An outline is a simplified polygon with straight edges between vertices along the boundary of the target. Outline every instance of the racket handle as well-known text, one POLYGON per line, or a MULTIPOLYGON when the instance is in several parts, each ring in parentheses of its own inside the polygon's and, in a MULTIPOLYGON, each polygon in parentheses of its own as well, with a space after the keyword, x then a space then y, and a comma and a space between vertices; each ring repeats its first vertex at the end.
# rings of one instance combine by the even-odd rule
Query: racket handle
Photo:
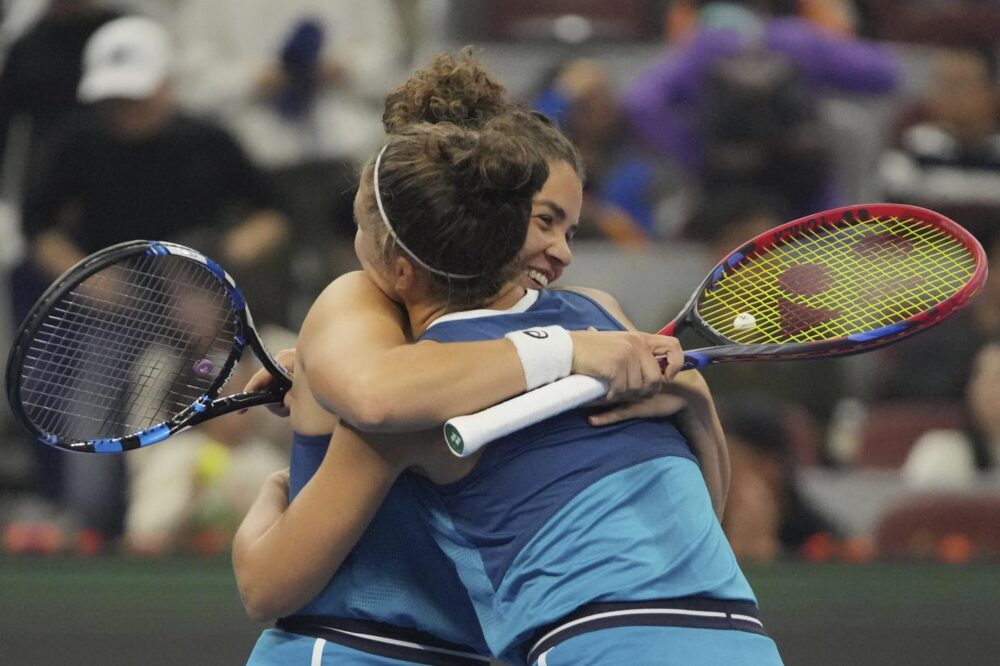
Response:
POLYGON ((445 439, 452 453, 459 457, 469 457, 488 443, 516 431, 604 396, 609 390, 609 386, 600 380, 584 375, 571 375, 508 400, 474 414, 452 418, 444 424, 445 439))

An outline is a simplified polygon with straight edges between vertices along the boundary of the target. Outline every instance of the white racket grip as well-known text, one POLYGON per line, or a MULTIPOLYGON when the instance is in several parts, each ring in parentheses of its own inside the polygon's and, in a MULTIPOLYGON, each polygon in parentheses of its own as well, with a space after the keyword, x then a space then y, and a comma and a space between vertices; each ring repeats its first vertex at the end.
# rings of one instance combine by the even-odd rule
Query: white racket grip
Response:
POLYGON ((490 442, 523 428, 607 395, 609 385, 598 379, 583 375, 571 375, 523 394, 474 414, 452 418, 444 424, 444 436, 450 450, 458 457, 468 457, 490 442))

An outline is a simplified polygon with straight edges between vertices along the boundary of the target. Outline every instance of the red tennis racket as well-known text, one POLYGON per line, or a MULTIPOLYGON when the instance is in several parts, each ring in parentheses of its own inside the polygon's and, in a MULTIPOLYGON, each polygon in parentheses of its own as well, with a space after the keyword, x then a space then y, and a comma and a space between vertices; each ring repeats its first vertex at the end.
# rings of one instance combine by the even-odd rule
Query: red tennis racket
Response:
MULTIPOLYGON (((853 354, 884 346, 931 327, 961 309, 981 287, 987 275, 987 261, 980 243, 957 223, 931 210, 899 204, 870 204, 839 208, 785 223, 754 238, 725 257, 704 280, 675 319, 658 332, 671 336, 691 327, 714 346, 685 352, 685 369, 726 362, 817 358, 853 354)), ((475 414, 451 419, 445 425, 445 438, 455 455, 469 456, 490 441, 606 395, 608 387, 595 378, 573 375, 475 414)))

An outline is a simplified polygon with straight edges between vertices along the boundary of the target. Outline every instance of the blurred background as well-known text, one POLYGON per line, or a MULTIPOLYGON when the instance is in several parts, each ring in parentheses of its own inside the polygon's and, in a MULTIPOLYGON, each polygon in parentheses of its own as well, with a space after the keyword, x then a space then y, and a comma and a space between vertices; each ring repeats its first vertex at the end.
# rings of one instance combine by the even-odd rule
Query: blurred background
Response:
MULTIPOLYGON (((359 167, 382 142, 381 115, 385 93, 437 53, 471 44, 519 100, 554 117, 582 150, 588 171, 583 218, 566 283, 603 288, 616 295, 639 328, 655 330, 673 315, 710 267, 742 240, 777 223, 843 204, 890 200, 936 208, 973 231, 993 258, 1000 249, 1000 3, 995 0, 368 0, 5 0, 0 3, 0 348, 7 349, 19 322, 50 281, 86 253, 135 236, 184 242, 217 259, 245 288, 270 349, 291 346, 305 310, 326 283, 354 266, 351 204, 359 167), (124 101, 121 81, 102 68, 121 59, 120 45, 139 44, 135 74, 157 84, 146 97, 124 101), (85 44, 108 21, 134 14, 153 18, 163 30, 127 24, 109 44, 85 44)), ((732 453, 733 481, 724 527, 758 594, 763 616, 788 664, 994 664, 1000 660, 1000 584, 1000 283, 992 276, 975 303, 946 324, 882 352, 833 361, 717 367, 704 372, 716 396, 732 453)), ((264 411, 210 422, 161 446, 112 457, 65 454, 29 440, 4 407, 0 415, 0 662, 8 664, 99 663, 242 663, 261 628, 242 613, 228 561, 228 542, 266 474, 287 464, 288 437, 283 422, 264 411)))

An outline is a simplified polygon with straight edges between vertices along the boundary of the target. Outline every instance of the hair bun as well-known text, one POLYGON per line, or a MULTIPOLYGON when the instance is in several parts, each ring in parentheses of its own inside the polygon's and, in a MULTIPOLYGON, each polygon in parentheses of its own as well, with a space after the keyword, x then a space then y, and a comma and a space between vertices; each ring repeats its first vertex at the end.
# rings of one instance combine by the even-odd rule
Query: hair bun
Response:
POLYGON ((469 128, 477 128, 490 119, 502 113, 510 104, 507 99, 505 86, 488 72, 473 55, 471 47, 466 47, 456 56, 443 52, 427 66, 416 72, 387 96, 383 116, 383 125, 387 133, 394 133, 409 125, 424 122, 433 124, 447 122, 469 128))

